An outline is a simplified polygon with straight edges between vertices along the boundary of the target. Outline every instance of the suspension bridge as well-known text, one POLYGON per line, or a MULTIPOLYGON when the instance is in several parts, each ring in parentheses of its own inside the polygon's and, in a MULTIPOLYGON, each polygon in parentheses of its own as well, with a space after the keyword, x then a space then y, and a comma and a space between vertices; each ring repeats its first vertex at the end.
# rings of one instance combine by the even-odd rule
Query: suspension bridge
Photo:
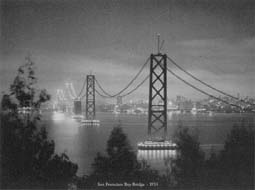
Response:
POLYGON ((234 96, 215 87, 200 79, 185 69, 166 54, 160 52, 163 42, 161 44, 158 36, 158 52, 150 55, 146 60, 133 78, 122 89, 115 93, 110 93, 105 89, 109 89, 109 87, 105 88, 96 77, 97 76, 91 74, 87 75, 83 82, 81 90, 77 94, 72 83, 66 83, 65 90, 57 89, 57 99, 58 103, 64 105, 62 109, 70 111, 71 107, 74 107, 73 112, 78 117, 82 117, 82 106, 81 102, 85 97, 85 118, 80 121, 86 126, 99 126, 100 121, 96 119, 96 108, 95 104, 96 100, 96 96, 109 99, 112 98, 116 98, 122 101, 122 98, 131 95, 141 87, 145 82, 149 80, 148 113, 148 125, 147 132, 148 137, 146 141, 138 143, 138 149, 145 150, 151 149, 155 150, 168 149, 175 149, 176 145, 167 139, 167 76, 169 74, 191 88, 209 97, 219 101, 225 104, 240 110, 240 113, 243 108, 239 103, 253 107, 255 106, 253 102, 247 101, 234 96), (227 96, 234 100, 234 103, 213 94, 212 94, 198 86, 186 80, 175 72, 173 68, 177 69, 207 88, 221 95, 227 96), (137 85, 133 85, 143 73, 149 65, 149 72, 137 85), (66 103, 71 100, 73 105, 66 103))

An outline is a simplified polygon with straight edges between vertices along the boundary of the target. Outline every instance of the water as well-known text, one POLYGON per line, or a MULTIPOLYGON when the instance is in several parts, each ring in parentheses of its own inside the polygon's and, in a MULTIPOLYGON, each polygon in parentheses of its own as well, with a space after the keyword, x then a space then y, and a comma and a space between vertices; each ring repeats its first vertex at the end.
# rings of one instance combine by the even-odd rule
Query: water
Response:
MULTIPOLYGON (((78 175, 88 174, 92 170, 91 165, 98 151, 105 155, 106 143, 113 127, 121 124, 123 130, 127 135, 135 151, 137 151, 136 147, 137 143, 146 140, 147 136, 147 115, 131 115, 121 114, 115 115, 111 113, 97 113, 97 119, 101 121, 101 126, 89 127, 81 126, 77 121, 71 118, 68 114, 55 112, 51 113, 44 113, 43 116, 47 129, 50 138, 55 141, 56 152, 59 153, 66 152, 72 161, 79 165, 78 175)), ((168 114, 168 138, 172 139, 174 133, 178 126, 181 125, 189 128, 190 132, 198 136, 202 149, 208 154, 211 150, 218 151, 223 148, 223 144, 233 125, 243 123, 247 125, 255 126, 255 114, 244 114, 230 113, 232 114, 216 113, 211 115, 204 113, 194 115, 190 114, 168 114)), ((146 158, 153 168, 163 171, 164 169, 164 162, 163 157, 171 155, 174 156, 175 153, 170 151, 161 152, 153 151, 149 152, 143 151, 138 151, 138 158, 146 158)))

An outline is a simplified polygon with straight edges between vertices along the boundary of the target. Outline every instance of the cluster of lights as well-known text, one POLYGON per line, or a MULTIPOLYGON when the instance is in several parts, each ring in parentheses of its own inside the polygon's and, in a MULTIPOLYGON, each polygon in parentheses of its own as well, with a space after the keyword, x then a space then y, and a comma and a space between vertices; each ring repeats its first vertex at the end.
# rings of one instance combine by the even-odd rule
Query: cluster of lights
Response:
POLYGON ((98 120, 83 120, 81 121, 83 125, 88 126, 100 126, 100 121, 98 120))
POLYGON ((151 150, 149 149, 154 150, 158 150, 156 149, 160 150, 164 149, 173 150, 177 148, 177 145, 176 144, 169 141, 158 142, 148 141, 144 141, 146 142, 142 142, 138 143, 138 149, 146 149, 151 150))
POLYGON ((26 114, 31 112, 32 108, 30 107, 21 107, 19 108, 18 109, 18 113, 26 114))

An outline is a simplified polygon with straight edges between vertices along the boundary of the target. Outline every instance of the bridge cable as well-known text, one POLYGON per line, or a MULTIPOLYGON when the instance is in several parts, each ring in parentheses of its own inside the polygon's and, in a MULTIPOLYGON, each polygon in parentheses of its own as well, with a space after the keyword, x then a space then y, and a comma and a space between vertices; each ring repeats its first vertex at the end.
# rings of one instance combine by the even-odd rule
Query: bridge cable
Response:
POLYGON ((66 99, 64 93, 64 92, 61 88, 60 92, 60 96, 63 97, 60 99, 65 100, 66 99))
POLYGON ((70 82, 70 88, 72 93, 74 97, 74 98, 78 96, 77 95, 72 82, 71 84, 70 82))
POLYGON ((69 83, 66 83, 66 89, 67 91, 69 96, 72 100, 75 99, 75 98, 71 92, 69 88, 69 83))
POLYGON ((86 92, 85 94, 81 96, 80 100, 82 100, 85 96, 86 98, 86 92))
POLYGON ((104 98, 111 98, 111 97, 101 94, 96 88, 95 91, 99 96, 100 96, 104 98))
POLYGON ((80 97, 86 85, 87 80, 86 77, 83 83, 83 85, 77 97, 80 97))
POLYGON ((95 79, 96 83, 100 89, 101 89, 103 93, 109 97, 113 98, 119 95, 123 92, 128 88, 129 88, 129 87, 137 78, 141 73, 147 64, 148 64, 149 58, 148 58, 141 68, 131 81, 121 90, 117 93, 112 95, 104 90, 96 78, 95 79))
POLYGON ((127 93, 123 95, 120 96, 123 97, 124 97, 129 95, 135 91, 146 82, 146 81, 149 77, 151 75, 148 75, 145 79, 132 90, 127 93))
POLYGON ((189 86, 198 91, 212 98, 216 99, 229 105, 237 107, 241 109, 242 109, 241 107, 235 104, 229 103, 229 102, 215 96, 208 93, 203 90, 202 90, 188 82, 179 76, 167 67, 168 72, 169 72, 173 75, 178 79, 180 80, 189 86))
POLYGON ((189 72, 184 69, 173 60, 169 57, 167 55, 167 59, 173 64, 188 75, 199 82, 212 89, 218 92, 234 99, 235 99, 239 101, 241 101, 247 104, 254 105, 255 105, 255 104, 248 102, 247 102, 232 95, 222 91, 223 90, 220 90, 205 82, 199 79, 193 75, 189 72))
MULTIPOLYGON (((135 91, 146 82, 146 81, 149 77, 151 75, 146 76, 143 80, 143 81, 140 82, 135 88, 123 95, 120 96, 123 97, 124 97, 129 95, 135 91)), ((97 90, 95 88, 96 93, 102 97, 105 98, 113 98, 102 94, 97 90)))
POLYGON ((70 95, 71 93, 72 99, 75 99, 76 97, 75 91, 74 93, 72 86, 72 83, 69 83, 68 87, 69 91, 70 95))

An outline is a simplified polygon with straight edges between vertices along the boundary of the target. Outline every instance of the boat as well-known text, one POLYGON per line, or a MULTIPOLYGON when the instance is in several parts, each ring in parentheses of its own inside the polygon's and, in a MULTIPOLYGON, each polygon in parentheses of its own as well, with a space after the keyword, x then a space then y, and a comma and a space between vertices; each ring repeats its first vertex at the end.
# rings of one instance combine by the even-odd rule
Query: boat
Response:
POLYGON ((100 126, 100 121, 98 120, 88 120, 85 119, 81 120, 82 125, 87 126, 100 126))
POLYGON ((156 140, 154 141, 150 140, 146 140, 148 141, 141 142, 137 144, 139 150, 175 150, 177 149, 177 145, 176 144, 171 142, 172 141, 162 140, 156 140))

